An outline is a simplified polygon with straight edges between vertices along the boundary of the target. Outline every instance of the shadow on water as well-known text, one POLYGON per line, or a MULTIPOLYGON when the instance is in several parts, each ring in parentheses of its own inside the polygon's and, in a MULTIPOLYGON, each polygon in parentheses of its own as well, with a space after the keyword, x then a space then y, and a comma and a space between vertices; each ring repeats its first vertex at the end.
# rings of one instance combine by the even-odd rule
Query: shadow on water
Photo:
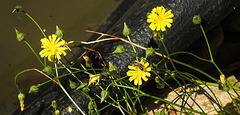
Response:
MULTIPOLYGON (((64 39, 67 41, 76 40, 85 40, 89 38, 91 34, 85 33, 85 29, 90 29, 94 30, 98 28, 106 19, 115 8, 120 4, 122 0, 78 0, 64 1, 66 0, 55 0, 47 1, 49 0, 34 1, 26 0, 22 1, 16 0, 9 1, 2 1, 0 7, 0 30, 1 34, 0 43, 0 48, 2 49, 0 58, 1 62, 0 67, 0 86, 1 90, 0 97, 0 114, 8 114, 12 112, 19 107, 19 103, 17 99, 18 92, 14 84, 14 78, 17 73, 25 69, 34 68, 42 69, 41 65, 27 46, 23 43, 17 42, 14 27, 18 29, 20 32, 24 32, 26 40, 32 45, 36 52, 40 52, 40 40, 43 36, 36 26, 23 14, 12 14, 11 12, 15 6, 20 5, 37 21, 42 28, 46 29, 46 35, 51 35, 49 34, 55 33, 55 26, 58 25, 65 33, 64 39)), ((41 83, 39 82, 43 81, 47 79, 35 72, 29 72, 24 74, 19 77, 18 82, 20 88, 24 93, 28 91, 29 87, 34 84, 41 83)))

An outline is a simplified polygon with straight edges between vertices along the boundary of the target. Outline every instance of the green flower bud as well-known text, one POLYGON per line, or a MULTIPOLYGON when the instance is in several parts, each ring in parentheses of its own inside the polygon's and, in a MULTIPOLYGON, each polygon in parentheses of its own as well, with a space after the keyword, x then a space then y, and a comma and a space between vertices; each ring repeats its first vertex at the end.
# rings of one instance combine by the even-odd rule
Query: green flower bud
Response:
POLYGON ((92 67, 92 63, 93 64, 89 57, 87 56, 83 56, 84 59, 86 63, 85 62, 86 66, 87 67, 92 67))
POLYGON ((88 107, 89 111, 93 109, 93 101, 91 99, 88 104, 88 107))
POLYGON ((76 89, 79 90, 80 90, 84 92, 88 92, 89 91, 88 84, 89 83, 81 83, 81 85, 76 89))
POLYGON ((33 93, 31 92, 36 93, 38 92, 38 87, 36 85, 32 85, 30 88, 29 93, 33 93))
POLYGON ((57 100, 53 100, 52 102, 52 106, 56 111, 56 109, 58 105, 56 101, 57 100))
POLYGON ((146 59, 147 57, 151 57, 155 55, 155 49, 151 47, 152 48, 147 48, 145 52, 146 53, 146 57, 145 55, 146 59))
POLYGON ((57 26, 56 27, 56 32, 55 33, 57 36, 58 37, 62 38, 64 35, 63 31, 57 26))
POLYGON ((161 79, 159 77, 155 77, 155 81, 158 89, 163 89, 165 87, 165 83, 163 83, 161 79))
POLYGON ((158 41, 162 39, 161 38, 158 33, 159 32, 155 32, 154 30, 153 34, 153 38, 158 41))
POLYGON ((17 13, 25 13, 25 10, 24 12, 22 6, 16 6, 12 12, 12 13, 16 12, 17 13))
POLYGON ((55 115, 60 115, 60 110, 55 110, 55 115))
POLYGON ((131 34, 131 30, 127 27, 126 23, 124 21, 124 25, 123 34, 125 36, 129 36, 131 34))
POLYGON ((116 49, 113 53, 116 54, 121 54, 125 52, 125 48, 121 45, 118 45, 116 49))
POLYGON ((200 24, 202 20, 201 19, 200 15, 196 15, 192 18, 194 19, 192 20, 194 24, 200 24))
POLYGON ((51 75, 52 71, 52 67, 48 66, 46 66, 42 71, 48 75, 51 75))
POLYGON ((114 66, 110 61, 109 64, 109 72, 117 72, 118 70, 118 68, 114 66))
POLYGON ((102 103, 107 97, 108 99, 109 93, 109 92, 105 90, 101 91, 101 102, 99 103, 102 103))
POLYGON ((68 106, 67 108, 67 112, 70 113, 72 113, 73 109, 71 106, 68 106))
POLYGON ((17 40, 20 41, 24 41, 25 40, 24 37, 25 37, 24 33, 22 33, 15 29, 16 35, 17 40))
POLYGON ((76 83, 72 81, 69 79, 69 84, 71 89, 75 89, 76 87, 76 83))
POLYGON ((19 94, 18 95, 18 99, 21 105, 22 102, 23 103, 24 103, 25 95, 21 93, 19 94))

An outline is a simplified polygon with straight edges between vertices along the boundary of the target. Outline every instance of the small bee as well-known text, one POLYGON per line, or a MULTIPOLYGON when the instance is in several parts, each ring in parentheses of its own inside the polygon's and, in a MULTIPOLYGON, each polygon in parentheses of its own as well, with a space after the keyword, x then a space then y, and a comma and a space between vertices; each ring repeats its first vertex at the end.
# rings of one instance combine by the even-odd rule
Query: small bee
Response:
POLYGON ((144 66, 140 63, 136 61, 134 61, 130 64, 132 64, 132 66, 136 66, 141 70, 143 71, 144 70, 144 66))

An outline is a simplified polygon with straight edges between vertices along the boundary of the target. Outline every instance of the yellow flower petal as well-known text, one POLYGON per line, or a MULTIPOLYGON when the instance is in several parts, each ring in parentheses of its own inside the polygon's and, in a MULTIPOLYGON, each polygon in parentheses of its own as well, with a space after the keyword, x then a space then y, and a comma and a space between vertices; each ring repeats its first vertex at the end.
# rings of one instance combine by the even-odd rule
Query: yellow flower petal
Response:
POLYGON ((134 60, 135 64, 132 64, 127 67, 130 69, 127 73, 127 76, 130 76, 129 80, 131 83, 134 79, 134 85, 142 85, 142 78, 145 82, 146 81, 149 79, 146 77, 150 77, 151 74, 147 71, 151 71, 151 68, 147 66, 149 66, 149 63, 148 62, 144 62, 144 61, 142 58, 140 62, 136 61, 135 62, 134 60), (139 64, 136 64, 137 63, 139 64))
POLYGON ((43 57, 47 57, 49 61, 52 61, 53 58, 55 58, 59 60, 61 59, 61 55, 64 55, 65 57, 66 53, 65 50, 67 50, 66 46, 65 48, 66 43, 65 41, 60 39, 61 38, 56 38, 58 37, 54 34, 53 34, 47 38, 49 38, 50 39, 44 38, 40 40, 42 43, 41 49, 42 48, 44 49, 40 51, 39 55, 43 58, 43 57))
POLYGON ((150 13, 147 17, 147 19, 148 17, 147 22, 152 24, 149 25, 150 29, 154 30, 153 31, 155 30, 160 31, 158 30, 165 31, 166 31, 166 25, 169 29, 171 27, 171 23, 174 21, 171 19, 174 15, 171 12, 171 10, 166 11, 166 10, 162 5, 161 7, 157 7, 152 9, 151 14, 150 13))

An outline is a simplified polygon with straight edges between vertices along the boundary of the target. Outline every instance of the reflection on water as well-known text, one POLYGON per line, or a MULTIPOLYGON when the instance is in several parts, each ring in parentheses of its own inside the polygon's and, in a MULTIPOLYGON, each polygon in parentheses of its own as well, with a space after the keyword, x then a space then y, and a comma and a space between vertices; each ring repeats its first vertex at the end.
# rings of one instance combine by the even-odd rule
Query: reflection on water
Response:
MULTIPOLYGON (((41 33, 31 20, 23 14, 10 14, 16 5, 20 5, 39 23, 41 27, 47 30, 45 35, 49 35, 55 32, 55 26, 58 25, 66 33, 64 38, 66 41, 77 40, 86 40, 91 35, 84 32, 87 29, 96 29, 119 4, 122 1, 118 0, 73 0, 69 1, 63 0, 42 0, 38 1, 32 0, 26 0, 22 1, 16 0, 7 0, 1 2, 0 9, 0 30, 1 34, 0 43, 1 54, 0 61, 1 59, 0 70, 0 86, 1 90, 0 97, 0 114, 9 114, 17 108, 19 104, 17 98, 18 93, 15 87, 14 82, 14 78, 17 73, 25 69, 32 68, 37 68, 41 70, 42 68, 40 64, 28 47, 22 42, 17 41, 15 35, 14 27, 18 29, 20 32, 24 32, 26 40, 30 43, 37 53, 40 51, 40 39, 43 37, 41 33)), ((33 71, 25 73, 19 77, 18 82, 20 89, 26 93, 30 85, 36 84, 47 79, 38 73, 33 71)))

